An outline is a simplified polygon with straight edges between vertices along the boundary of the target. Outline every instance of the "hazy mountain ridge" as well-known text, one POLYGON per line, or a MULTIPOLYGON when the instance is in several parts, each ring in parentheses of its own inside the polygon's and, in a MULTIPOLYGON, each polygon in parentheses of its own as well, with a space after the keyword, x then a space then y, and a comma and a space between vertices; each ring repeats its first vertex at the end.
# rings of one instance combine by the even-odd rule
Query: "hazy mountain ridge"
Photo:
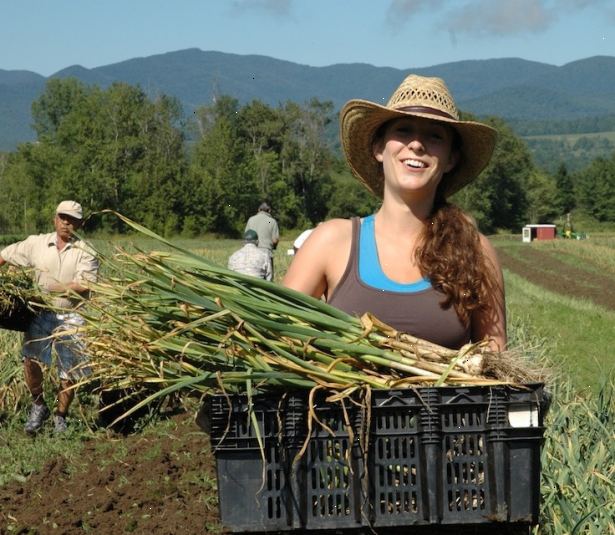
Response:
MULTIPOLYGON (((615 57, 598 56, 569 63, 560 67, 516 58, 459 61, 422 68, 399 69, 358 63, 314 67, 258 55, 238 55, 191 48, 173 52, 128 60, 91 69, 76 65, 65 68, 49 77, 74 77, 86 83, 105 87, 117 80, 140 86, 150 95, 168 94, 178 98, 188 116, 197 107, 211 102, 214 95, 229 94, 243 103, 256 99, 273 106, 286 101, 304 102, 313 97, 332 101, 337 109, 350 98, 362 98, 384 103, 404 75, 410 72, 444 78, 454 94, 461 109, 480 116, 495 115, 518 120, 542 119, 557 120, 615 113, 615 57)), ((35 139, 31 126, 30 105, 44 90, 47 78, 32 72, 21 70, 10 71, 0 70, 0 150, 13 150, 18 143, 35 139)))

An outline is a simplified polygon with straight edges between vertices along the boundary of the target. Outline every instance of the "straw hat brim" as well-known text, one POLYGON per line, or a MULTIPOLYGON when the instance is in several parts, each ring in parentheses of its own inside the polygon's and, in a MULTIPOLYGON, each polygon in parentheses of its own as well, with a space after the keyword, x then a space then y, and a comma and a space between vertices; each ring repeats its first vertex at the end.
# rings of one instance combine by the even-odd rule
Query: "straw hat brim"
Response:
POLYGON ((340 137, 347 161, 352 171, 368 190, 382 199, 384 188, 384 178, 382 172, 382 165, 374 158, 372 145, 375 132, 386 122, 400 117, 411 116, 422 117, 452 126, 458 132, 461 142, 459 160, 455 168, 444 176, 442 188, 445 197, 450 196, 474 180, 490 161, 496 142, 496 130, 485 124, 472 121, 461 121, 427 113, 400 111, 365 100, 355 99, 347 102, 340 112, 340 137))

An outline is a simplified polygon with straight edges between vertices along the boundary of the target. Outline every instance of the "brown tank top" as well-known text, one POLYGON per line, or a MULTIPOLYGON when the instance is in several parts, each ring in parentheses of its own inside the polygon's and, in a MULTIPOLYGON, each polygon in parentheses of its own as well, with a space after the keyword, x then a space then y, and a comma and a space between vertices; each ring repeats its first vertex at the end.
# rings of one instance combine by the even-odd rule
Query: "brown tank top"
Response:
POLYGON ((358 316, 369 312, 395 329, 449 348, 457 349, 470 341, 470 333, 459 319, 453 307, 444 310, 439 304, 445 299, 445 295, 431 286, 426 289, 410 292, 401 292, 379 289, 365 284, 359 277, 359 248, 361 223, 359 218, 352 218, 352 241, 350 255, 346 269, 328 301, 332 305, 348 313, 358 316))

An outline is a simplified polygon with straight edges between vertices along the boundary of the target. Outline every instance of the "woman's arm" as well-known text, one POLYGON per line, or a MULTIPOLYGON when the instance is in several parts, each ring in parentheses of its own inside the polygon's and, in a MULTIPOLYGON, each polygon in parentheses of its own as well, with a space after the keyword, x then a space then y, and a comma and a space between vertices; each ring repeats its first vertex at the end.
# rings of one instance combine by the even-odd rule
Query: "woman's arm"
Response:
POLYGON ((491 341, 491 348, 496 351, 502 351, 506 349, 507 339, 504 283, 501 266, 495 249, 486 237, 482 235, 480 236, 483 253, 485 257, 487 269, 491 270, 492 278, 495 284, 491 290, 489 310, 480 309, 473 313, 472 318, 472 340, 478 341, 488 337, 491 341))
POLYGON ((341 277, 348 261, 352 236, 351 220, 335 219, 318 225, 298 250, 283 280, 283 285, 314 297, 329 296, 341 277))

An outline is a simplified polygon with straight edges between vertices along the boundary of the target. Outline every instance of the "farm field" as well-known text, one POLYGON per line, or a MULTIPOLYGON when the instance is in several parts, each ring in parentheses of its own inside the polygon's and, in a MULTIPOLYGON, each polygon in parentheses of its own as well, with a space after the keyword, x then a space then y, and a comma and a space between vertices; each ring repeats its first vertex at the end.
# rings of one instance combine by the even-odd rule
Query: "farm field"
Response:
POLYGON ((577 388, 591 387, 595 389, 604 376, 614 367, 615 332, 612 327, 615 322, 615 237, 606 236, 588 240, 560 240, 526 243, 516 240, 493 239, 505 273, 508 312, 512 315, 523 319, 526 328, 547 341, 554 361, 561 365, 562 371, 569 374, 577 388))
MULTIPOLYGON (((80 416, 90 410, 85 401, 73 410, 70 434, 59 439, 46 432, 32 440, 22 433, 24 410, 18 419, 0 409, 0 534, 20 533, 53 534, 111 533, 162 534, 222 533, 216 509, 214 461, 207 437, 193 421, 199 401, 187 399, 184 408, 170 407, 156 423, 144 423, 141 431, 126 436, 94 426, 89 428, 80 416)), ((615 308, 611 289, 615 280, 615 237, 606 236, 581 242, 522 243, 516 240, 493 238, 505 270, 512 343, 561 366, 563 373, 590 399, 613 364, 615 308)), ((601 481, 615 475, 599 462, 608 455, 576 439, 561 462, 567 472, 561 476, 568 486, 564 494, 573 495, 577 480, 601 481), (578 461, 577 451, 594 451, 595 462, 586 473, 581 465, 573 475, 571 464, 578 461)), ((195 240, 182 244, 221 264, 241 242, 229 240, 214 242, 195 240)), ((18 358, 19 340, 17 334, 0 331, 0 362, 18 358)), ((289 240, 280 244, 275 257, 276 279, 281 278, 291 259, 285 253, 290 244, 289 240)), ((569 514, 579 519, 596 506, 579 502, 578 507, 555 514, 560 519, 569 514)), ((549 523, 550 528, 536 532, 543 535, 565 534, 549 523)), ((554 463, 560 463, 560 451, 553 450, 548 457, 554 463)), ((548 482, 551 489, 558 484, 557 473, 553 467, 553 479, 548 482)), ((578 531, 582 533, 615 534, 615 527, 610 531, 578 531)), ((583 411, 583 400, 566 404, 583 411)), ((556 434, 566 433, 566 427, 561 427, 556 434)), ((613 400, 606 400, 607 412, 613 400)), ((583 430, 582 437, 591 435, 583 430)))

